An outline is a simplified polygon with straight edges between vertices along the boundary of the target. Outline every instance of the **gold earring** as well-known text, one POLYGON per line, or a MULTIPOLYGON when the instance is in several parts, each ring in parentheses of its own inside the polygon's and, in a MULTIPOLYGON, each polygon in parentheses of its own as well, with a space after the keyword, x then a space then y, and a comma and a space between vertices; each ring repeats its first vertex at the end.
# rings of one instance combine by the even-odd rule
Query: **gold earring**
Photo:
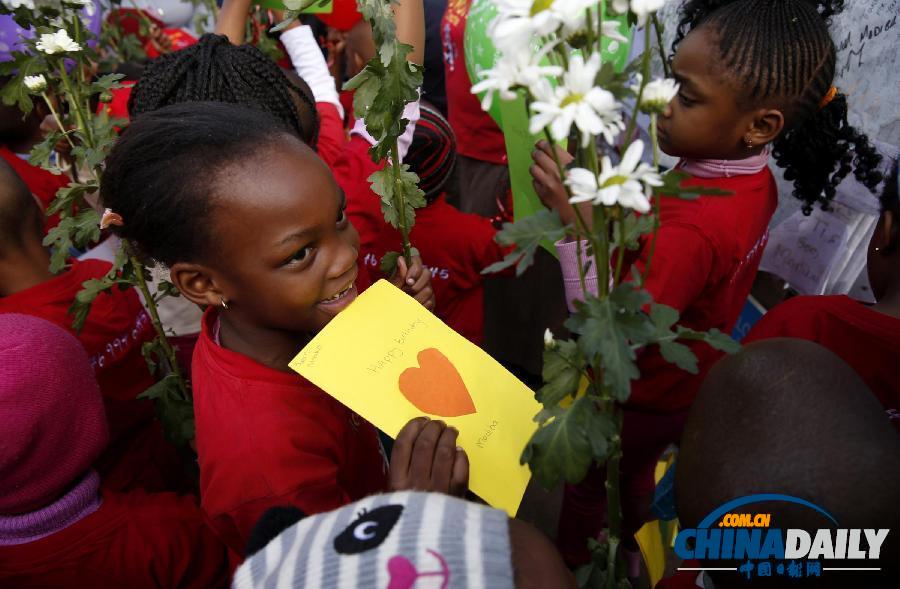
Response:
POLYGON ((229 308, 227 302, 223 297, 221 300, 220 298, 220 303, 222 307, 224 310, 228 310, 229 308))

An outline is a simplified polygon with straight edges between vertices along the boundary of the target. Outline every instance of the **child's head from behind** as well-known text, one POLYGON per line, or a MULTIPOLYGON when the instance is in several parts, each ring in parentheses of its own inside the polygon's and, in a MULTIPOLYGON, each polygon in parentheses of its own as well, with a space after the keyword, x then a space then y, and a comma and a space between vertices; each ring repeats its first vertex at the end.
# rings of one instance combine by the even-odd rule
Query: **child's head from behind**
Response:
POLYGON ((308 87, 292 84, 275 62, 252 45, 233 45, 222 35, 206 34, 194 45, 150 61, 132 92, 129 101, 129 113, 135 118, 162 107, 183 102, 212 101, 240 104, 268 112, 291 128, 308 144, 314 144, 318 131, 318 121, 314 101, 308 87))
POLYGON ((567 588, 575 586, 574 579, 551 543, 530 525, 510 518, 502 511, 439 493, 398 492, 368 497, 336 510, 307 517, 295 509, 292 522, 286 508, 276 508, 266 513, 257 525, 251 538, 248 560, 236 573, 233 586, 238 589, 248 589, 265 586, 278 580, 293 587, 315 587, 331 584, 350 587, 489 587, 493 589, 567 588))
POLYGON ((5 160, 0 159, 0 259, 8 254, 28 247, 36 241, 40 243, 43 232, 43 215, 38 203, 25 183, 5 160))
POLYGON ((900 277, 900 210, 900 186, 898 186, 898 161, 894 160, 885 182, 881 197, 881 215, 869 244, 867 269, 870 284, 876 300, 881 300, 892 290, 897 288, 900 277))
POLYGON ((198 304, 227 307, 228 320, 259 328, 295 333, 316 332, 351 301, 357 270, 358 236, 344 214, 345 199, 327 167, 312 150, 278 121, 263 112, 232 104, 197 102, 170 106, 140 116, 123 134, 109 156, 101 194, 102 202, 125 220, 116 233, 132 241, 142 253, 170 267, 172 280, 186 298, 198 304))
POLYGON ((659 123, 661 148, 672 155, 689 158, 741 159, 757 153, 766 146, 773 145, 776 162, 786 169, 785 177, 795 183, 795 195, 810 207, 817 201, 826 202, 833 198, 837 184, 854 168, 858 179, 872 190, 881 178, 875 169, 879 158, 866 139, 847 123, 847 100, 843 94, 830 92, 835 74, 836 50, 828 28, 828 18, 844 4, 838 0, 691 0, 686 3, 676 39, 677 51, 672 62, 673 73, 682 86, 659 123))
POLYGON ((105 447, 108 437, 105 413, 99 388, 86 353, 75 337, 43 319, 19 314, 0 314, 0 413, 3 417, 3 426, 0 430, 0 515, 15 515, 34 511, 53 503, 87 473, 105 447))
POLYGON ((403 161, 410 166, 410 170, 418 175, 420 180, 419 187, 425 194, 426 200, 430 203, 443 193, 443 189, 454 168, 456 160, 456 142, 454 133, 448 121, 430 104, 422 102, 420 106, 420 118, 416 125, 412 142, 403 161))

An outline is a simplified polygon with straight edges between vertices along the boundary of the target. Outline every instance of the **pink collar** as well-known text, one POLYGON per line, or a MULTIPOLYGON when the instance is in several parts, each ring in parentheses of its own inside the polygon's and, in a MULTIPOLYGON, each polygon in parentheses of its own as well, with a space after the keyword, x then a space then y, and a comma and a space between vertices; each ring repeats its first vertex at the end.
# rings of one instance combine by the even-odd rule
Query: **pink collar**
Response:
POLYGON ((728 178, 741 175, 749 175, 757 173, 767 166, 771 150, 767 148, 758 154, 741 160, 697 159, 683 159, 679 161, 677 168, 695 177, 704 178, 715 178, 724 177, 728 178))

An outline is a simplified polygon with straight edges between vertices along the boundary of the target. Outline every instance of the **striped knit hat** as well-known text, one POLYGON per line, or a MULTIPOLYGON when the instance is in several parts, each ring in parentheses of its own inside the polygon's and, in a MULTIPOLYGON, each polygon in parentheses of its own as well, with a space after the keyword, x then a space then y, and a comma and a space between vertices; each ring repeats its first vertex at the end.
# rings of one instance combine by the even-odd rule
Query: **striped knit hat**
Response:
POLYGON ((514 585, 507 515, 501 511, 437 493, 400 492, 372 496, 334 511, 308 517, 285 530, 245 562, 236 572, 232 589, 270 588, 357 588, 404 589, 432 587, 446 589, 512 589, 514 585))
POLYGON ((454 133, 448 121, 431 105, 423 101, 420 105, 420 118, 416 124, 412 142, 403 160, 420 179, 419 188, 424 191, 426 200, 430 202, 440 195, 455 165, 456 159, 456 142, 454 133))

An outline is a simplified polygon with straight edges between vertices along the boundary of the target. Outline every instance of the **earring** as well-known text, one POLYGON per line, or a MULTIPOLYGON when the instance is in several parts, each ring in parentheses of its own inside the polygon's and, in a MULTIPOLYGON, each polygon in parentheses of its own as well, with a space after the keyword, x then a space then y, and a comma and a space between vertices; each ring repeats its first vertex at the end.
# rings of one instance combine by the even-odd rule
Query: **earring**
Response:
POLYGON ((749 151, 753 149, 753 143, 751 138, 747 137, 746 139, 745 137, 745 144, 749 151))
POLYGON ((220 303, 222 307, 224 310, 228 310, 229 308, 227 302, 223 297, 220 301, 220 303))
POLYGON ((881 251, 881 247, 875 247, 874 250, 875 253, 880 253, 881 251))

